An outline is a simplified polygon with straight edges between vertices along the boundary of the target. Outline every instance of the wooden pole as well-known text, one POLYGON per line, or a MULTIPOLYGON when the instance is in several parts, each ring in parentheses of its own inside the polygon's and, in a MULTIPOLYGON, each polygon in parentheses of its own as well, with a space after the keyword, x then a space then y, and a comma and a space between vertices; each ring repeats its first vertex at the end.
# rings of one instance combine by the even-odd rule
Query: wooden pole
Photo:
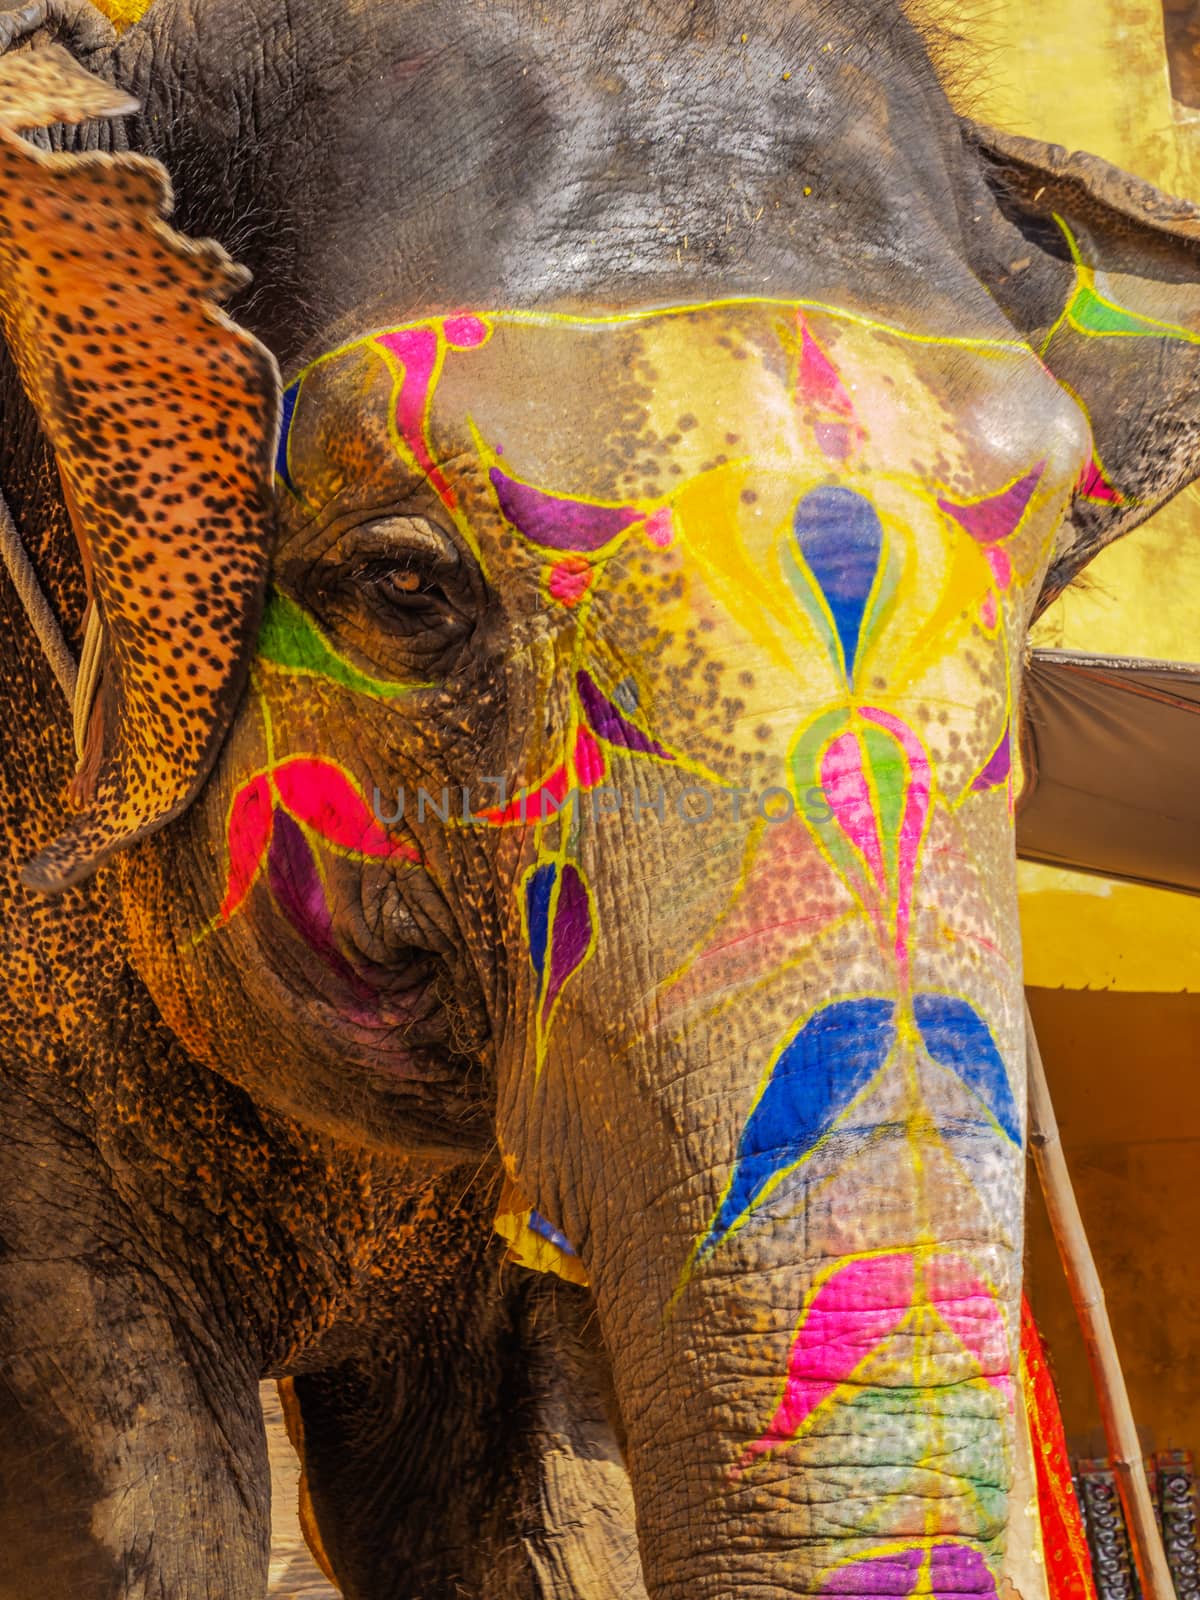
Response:
POLYGON ((1026 1002, 1026 1020, 1030 1143, 1052 1228, 1083 1337, 1141 1589, 1143 1600, 1175 1600, 1175 1592, 1151 1499, 1140 1446, 1101 1285, 1068 1172, 1031 1014, 1026 1002))

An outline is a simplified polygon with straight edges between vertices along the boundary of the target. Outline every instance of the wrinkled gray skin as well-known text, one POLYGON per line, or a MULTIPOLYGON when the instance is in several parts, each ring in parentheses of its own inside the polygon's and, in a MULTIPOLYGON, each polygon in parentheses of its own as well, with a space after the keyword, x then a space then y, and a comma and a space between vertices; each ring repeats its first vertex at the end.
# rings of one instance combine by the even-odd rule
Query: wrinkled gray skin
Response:
MULTIPOLYGON (((480 1049, 458 1150, 437 1163, 405 1158, 404 1127, 364 1126, 373 1152, 262 1106, 180 1048, 130 964, 110 873, 52 903, 26 894, 6 872, 2 1011, 10 1048, 0 1086, 0 1594, 7 1600, 250 1600, 264 1591, 268 1532, 265 1457, 255 1386, 262 1375, 294 1375, 320 1536, 349 1596, 634 1596, 643 1590, 609 1367, 625 1362, 626 1386, 655 1388, 654 1351, 624 1349, 618 1325, 603 1347, 586 1293, 504 1267, 490 1229, 497 1188, 488 1049, 480 1049)), ((989 288, 1022 331, 1045 324, 1065 299, 1070 273, 1044 224, 1031 252, 1007 225, 952 114, 919 36, 890 3, 780 4, 751 19, 717 0, 523 6, 429 0, 340 5, 328 0, 158 0, 147 21, 115 44, 63 24, 82 61, 143 100, 127 137, 169 167, 183 231, 216 237, 254 272, 254 285, 231 310, 275 352, 284 375, 347 335, 443 306, 672 304, 724 295, 828 296, 876 313, 904 305, 913 324, 949 326, 989 288), (1032 260, 1017 291, 1000 268, 1023 251, 1032 260)), ((14 863, 57 829, 71 764, 65 714, 8 583, 0 584, 0 671, 11 695, 14 733, 0 755, 4 831, 14 863)), ((48 456, 7 367, 0 370, 0 481, 51 596, 77 645, 83 586, 48 456)), ((691 1529, 692 1575, 661 1577, 657 1593, 778 1597, 770 1557, 735 1519, 721 1531, 691 1529)), ((1143 507, 1177 488, 1192 435, 1168 426, 1143 507)), ((1079 548, 1113 536, 1082 519, 1079 548)), ((1121 406, 1154 409, 1126 380, 1121 406)), ((654 1537, 655 1508, 642 1499, 642 1533, 654 1537)))

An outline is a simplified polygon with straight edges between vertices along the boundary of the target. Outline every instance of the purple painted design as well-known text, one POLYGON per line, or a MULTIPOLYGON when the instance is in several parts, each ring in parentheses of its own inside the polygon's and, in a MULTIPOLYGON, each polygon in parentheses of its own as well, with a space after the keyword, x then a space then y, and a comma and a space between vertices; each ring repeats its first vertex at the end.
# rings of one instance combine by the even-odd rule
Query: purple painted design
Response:
POLYGON ((821 1594, 852 1597, 888 1596, 904 1597, 910 1594, 916 1582, 924 1556, 922 1547, 914 1547, 858 1561, 852 1561, 835 1569, 821 1585, 821 1594))
POLYGON ((550 938, 548 977, 543 1004, 543 1018, 548 1016, 564 984, 580 965, 588 951, 592 935, 592 917, 587 888, 581 874, 573 864, 565 863, 562 868, 550 938))
POLYGON ((939 509, 956 520, 965 531, 980 544, 988 545, 1007 538, 1015 531, 1022 519, 1046 465, 1042 460, 1007 489, 996 495, 970 503, 959 503, 944 497, 938 499, 939 509))
POLYGON ((1004 730, 993 752, 984 766, 971 783, 971 791, 977 792, 985 791, 999 787, 1005 783, 1011 771, 1012 761, 1010 726, 1006 723, 1004 730))
POLYGON ((609 542, 632 525, 644 519, 644 513, 633 506, 620 507, 604 506, 550 494, 509 477, 494 465, 489 474, 502 513, 508 522, 529 541, 539 547, 566 551, 593 552, 609 542))
POLYGON ((971 1546, 958 1543, 942 1543, 933 1548, 930 1563, 930 1587, 937 1600, 957 1600, 963 1596, 994 1596, 996 1592, 995 1580, 981 1553, 971 1546))
POLYGON ((268 881, 274 899, 296 931, 328 968, 350 985, 360 998, 369 998, 371 991, 346 960, 338 948, 333 934, 333 920, 312 852, 300 826, 283 809, 276 809, 268 857, 268 881))
MULTIPOLYGON (((850 1597, 854 1600, 871 1600, 875 1597, 892 1597, 901 1600, 913 1592, 925 1557, 925 1546, 915 1545, 908 1548, 847 1563, 836 1568, 821 1584, 822 1595, 850 1597)), ((929 1587, 934 1600, 962 1600, 966 1597, 995 1597, 995 1581, 981 1553, 971 1546, 956 1542, 944 1542, 934 1546, 930 1552, 929 1587)))
POLYGON ((675 756, 629 721, 609 698, 603 694, 587 671, 581 668, 576 674, 576 683, 582 707, 593 732, 608 743, 634 752, 652 755, 667 761, 675 761, 675 756))

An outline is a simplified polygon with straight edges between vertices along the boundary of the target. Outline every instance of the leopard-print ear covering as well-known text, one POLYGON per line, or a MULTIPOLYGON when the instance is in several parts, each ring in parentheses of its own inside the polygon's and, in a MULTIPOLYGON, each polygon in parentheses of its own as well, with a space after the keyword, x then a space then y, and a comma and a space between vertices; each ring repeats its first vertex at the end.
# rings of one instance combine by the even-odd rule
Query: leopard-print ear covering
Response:
POLYGON ((171 206, 170 181, 159 163, 140 156, 43 154, 16 136, 16 130, 122 114, 137 108, 128 96, 89 76, 60 48, 0 59, 0 325, 57 459, 77 532, 90 557, 106 645, 100 699, 104 743, 92 794, 65 834, 27 865, 23 881, 40 890, 57 890, 87 875, 103 858, 168 821, 195 796, 215 758, 242 689, 260 618, 274 529, 272 462, 277 429, 279 380, 273 357, 216 305, 247 278, 214 242, 185 240, 161 219, 171 206))

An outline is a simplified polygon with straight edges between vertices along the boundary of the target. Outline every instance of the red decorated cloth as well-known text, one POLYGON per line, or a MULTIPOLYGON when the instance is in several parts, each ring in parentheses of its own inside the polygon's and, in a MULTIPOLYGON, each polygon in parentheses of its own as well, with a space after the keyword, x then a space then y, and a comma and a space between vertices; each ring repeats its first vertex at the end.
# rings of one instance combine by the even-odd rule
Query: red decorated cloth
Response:
POLYGON ((1027 1299, 1023 1295, 1021 1318, 1021 1377, 1035 1467, 1038 1502, 1050 1600, 1097 1600, 1090 1554, 1072 1478, 1058 1401, 1043 1345, 1027 1299))

